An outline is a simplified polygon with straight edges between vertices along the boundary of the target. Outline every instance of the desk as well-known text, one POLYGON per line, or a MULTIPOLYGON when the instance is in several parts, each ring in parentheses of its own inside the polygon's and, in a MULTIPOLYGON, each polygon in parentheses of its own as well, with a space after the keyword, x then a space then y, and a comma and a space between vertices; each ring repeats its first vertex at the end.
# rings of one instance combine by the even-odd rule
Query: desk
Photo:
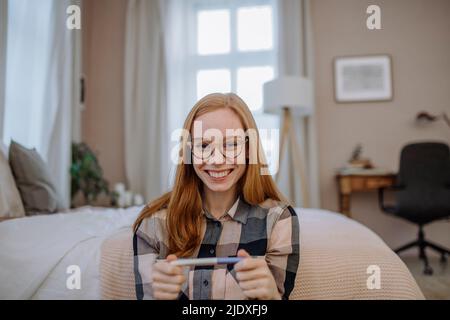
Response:
POLYGON ((351 194, 355 192, 361 192, 374 191, 382 187, 387 187, 391 186, 395 184, 396 176, 395 174, 367 175, 368 174, 337 174, 336 178, 338 186, 338 191, 339 211, 344 214, 348 217, 351 217, 350 206, 351 194))

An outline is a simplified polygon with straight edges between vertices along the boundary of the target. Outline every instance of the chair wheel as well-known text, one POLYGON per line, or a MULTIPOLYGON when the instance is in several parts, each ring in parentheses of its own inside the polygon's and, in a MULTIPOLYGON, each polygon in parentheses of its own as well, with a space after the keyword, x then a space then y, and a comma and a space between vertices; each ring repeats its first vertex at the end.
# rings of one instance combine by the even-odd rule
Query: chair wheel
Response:
POLYGON ((423 272, 425 275, 431 275, 433 274, 433 270, 430 266, 426 266, 423 272))

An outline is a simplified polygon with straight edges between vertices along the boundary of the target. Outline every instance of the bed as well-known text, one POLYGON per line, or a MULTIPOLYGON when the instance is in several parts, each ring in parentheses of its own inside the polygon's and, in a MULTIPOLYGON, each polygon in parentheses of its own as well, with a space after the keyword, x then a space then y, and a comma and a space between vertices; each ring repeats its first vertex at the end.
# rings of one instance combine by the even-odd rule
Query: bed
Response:
MULTIPOLYGON (((134 288, 132 262, 131 226, 142 207, 122 209, 84 207, 65 213, 61 213, 8 220, 0 223, 0 299, 134 299, 134 288), (78 266, 80 271, 80 288, 68 289, 67 282, 73 274, 70 266, 78 266)), ((366 227, 337 213, 316 209, 295 209, 299 215, 301 252, 297 281, 291 299, 423 299, 423 295, 406 267, 396 254, 392 252, 378 236, 366 227), (379 268, 381 279, 379 288, 370 288, 369 279, 374 266, 379 268)))
POLYGON ((0 222, 0 299, 100 299, 100 292, 99 273, 100 249, 104 240, 122 229, 130 228, 141 208, 137 207, 122 209, 83 207, 69 212, 35 216, 8 220, 0 222), (81 289, 67 290, 66 281, 71 274, 67 272, 69 267, 74 265, 79 266, 81 273, 81 289))

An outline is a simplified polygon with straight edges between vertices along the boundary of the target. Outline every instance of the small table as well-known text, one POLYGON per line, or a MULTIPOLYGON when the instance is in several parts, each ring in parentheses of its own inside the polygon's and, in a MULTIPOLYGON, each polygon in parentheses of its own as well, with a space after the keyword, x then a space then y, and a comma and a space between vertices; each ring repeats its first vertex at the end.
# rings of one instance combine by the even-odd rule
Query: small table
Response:
POLYGON ((374 175, 370 174, 337 174, 336 177, 338 185, 339 209, 340 212, 351 218, 350 208, 350 204, 351 194, 355 192, 361 192, 374 191, 380 188, 384 187, 388 187, 394 185, 396 180, 396 174, 388 173, 390 174, 378 174, 374 175))

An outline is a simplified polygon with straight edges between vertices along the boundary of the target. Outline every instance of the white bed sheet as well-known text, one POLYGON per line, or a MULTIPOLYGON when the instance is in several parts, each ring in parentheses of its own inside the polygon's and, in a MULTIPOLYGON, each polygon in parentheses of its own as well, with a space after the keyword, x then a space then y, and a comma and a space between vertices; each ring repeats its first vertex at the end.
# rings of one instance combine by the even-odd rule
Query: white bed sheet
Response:
MULTIPOLYGON (((88 299, 100 299, 100 284, 99 267, 101 246, 104 239, 123 228, 130 228, 143 207, 134 207, 126 209, 84 207, 65 213, 29 217, 11 220, 0 223, 0 299, 61 299, 65 300, 88 299), (81 288, 69 290, 66 285, 68 277, 67 268, 72 265, 80 266, 81 276, 81 288)), ((316 209, 297 209, 297 214, 309 212, 315 213, 324 211, 316 209)))
POLYGON ((123 209, 84 207, 65 213, 29 217, 11 220, 0 223, 0 299, 100 299, 99 268, 100 246, 105 238, 122 228, 131 227, 142 207, 123 209), (68 290, 66 286, 66 282, 69 276, 66 269, 71 265, 79 265, 81 273, 81 289, 68 290))

